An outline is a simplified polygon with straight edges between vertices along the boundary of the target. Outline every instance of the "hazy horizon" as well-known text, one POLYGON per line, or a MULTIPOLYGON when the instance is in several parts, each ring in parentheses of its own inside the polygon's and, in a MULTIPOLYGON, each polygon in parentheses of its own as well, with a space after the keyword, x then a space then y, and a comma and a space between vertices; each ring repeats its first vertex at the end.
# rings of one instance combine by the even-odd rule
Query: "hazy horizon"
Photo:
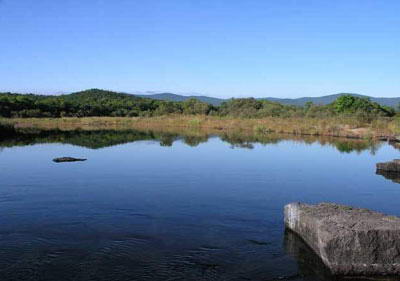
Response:
POLYGON ((86 1, 70 0, 66 1, 2 0, 0 4, 0 52, 1 56, 0 87, 1 91, 46 93, 59 92, 71 92, 92 88, 101 88, 124 92, 149 91, 189 94, 193 93, 220 98, 239 97, 269 97, 284 98, 313 97, 348 92, 377 97, 400 97, 400 47, 400 34, 399 1, 348 0, 330 1, 230 1, 226 0, 182 1, 114 1, 90 0, 86 1))

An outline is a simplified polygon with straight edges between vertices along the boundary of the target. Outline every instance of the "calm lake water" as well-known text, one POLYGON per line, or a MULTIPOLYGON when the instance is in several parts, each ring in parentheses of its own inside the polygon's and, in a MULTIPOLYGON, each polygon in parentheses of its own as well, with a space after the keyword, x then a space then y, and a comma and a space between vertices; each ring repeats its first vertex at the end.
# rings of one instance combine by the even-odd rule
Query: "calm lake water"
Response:
POLYGON ((0 280, 242 280, 333 280, 308 249, 297 237, 285 232, 283 222, 283 205, 295 201, 313 203, 328 201, 368 208, 400 216, 400 184, 375 174, 375 163, 398 158, 399 151, 389 145, 347 140, 290 139, 274 136, 259 139, 239 136, 196 136, 133 131, 114 132, 100 131, 96 132, 35 132, 21 135, 3 136, 0 143, 0 280), (87 162, 53 163, 52 158, 66 156, 87 158, 87 162))

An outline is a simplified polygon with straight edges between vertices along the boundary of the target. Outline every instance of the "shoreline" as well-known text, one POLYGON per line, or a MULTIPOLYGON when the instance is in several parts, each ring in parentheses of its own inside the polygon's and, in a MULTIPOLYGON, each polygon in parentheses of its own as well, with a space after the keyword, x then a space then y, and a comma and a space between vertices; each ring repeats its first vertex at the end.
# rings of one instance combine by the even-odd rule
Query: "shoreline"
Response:
POLYGON ((188 130, 193 130, 206 131, 210 133, 220 133, 226 131, 245 131, 260 134, 276 133, 279 134, 287 134, 299 136, 309 136, 338 137, 352 139, 369 139, 393 141, 397 140, 396 136, 399 129, 396 120, 390 119, 375 120, 369 123, 365 122, 361 122, 350 118, 328 118, 324 119, 308 118, 276 118, 250 119, 226 118, 198 115, 188 115, 182 116, 170 115, 172 116, 150 117, 85 117, 79 118, 75 117, 59 118, 4 118, 0 119, 0 124, 10 125, 18 129, 33 129, 48 130, 57 129, 65 131, 76 130, 101 130, 108 129, 112 130, 129 129, 148 129, 164 130, 168 128, 178 128, 188 130))

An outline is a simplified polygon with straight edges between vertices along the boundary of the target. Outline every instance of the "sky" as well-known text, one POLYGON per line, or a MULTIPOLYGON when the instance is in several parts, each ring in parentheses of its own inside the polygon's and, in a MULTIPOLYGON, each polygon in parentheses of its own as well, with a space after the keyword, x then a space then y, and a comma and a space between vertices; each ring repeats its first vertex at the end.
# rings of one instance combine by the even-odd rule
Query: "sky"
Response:
POLYGON ((69 92, 92 88, 99 88, 127 92, 148 91, 199 94, 225 98, 230 97, 279 97, 292 98, 304 96, 318 96, 343 92, 389 97, 400 96, 400 0, 392 0, 170 0, 39 0, 0 0, 0 91, 47 93, 69 92))

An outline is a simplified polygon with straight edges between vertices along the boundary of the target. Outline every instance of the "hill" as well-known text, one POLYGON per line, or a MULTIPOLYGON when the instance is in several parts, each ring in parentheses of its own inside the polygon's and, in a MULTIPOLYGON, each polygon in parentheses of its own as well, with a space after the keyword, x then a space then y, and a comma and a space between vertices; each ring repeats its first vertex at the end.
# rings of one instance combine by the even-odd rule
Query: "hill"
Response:
POLYGON ((144 98, 130 94, 116 92, 99 89, 91 89, 87 90, 63 95, 40 95, 28 94, 6 93, 0 93, 0 117, 77 117, 100 116, 130 117, 139 116, 145 117, 152 116, 156 116, 175 113, 178 114, 208 114, 212 107, 211 105, 193 99, 180 102, 176 102, 144 98))
MULTIPOLYGON (((364 95, 343 93, 329 95, 318 97, 310 97, 292 98, 294 99, 286 98, 276 98, 272 97, 260 98, 256 98, 259 100, 267 100, 283 104, 288 105, 304 106, 307 102, 312 102, 317 105, 325 105, 329 104, 333 102, 339 97, 345 95, 350 95, 363 98, 368 98, 372 101, 385 106, 390 106, 396 108, 400 102, 400 97, 390 98, 386 98, 372 97, 364 95)), ((146 98, 169 101, 177 101, 175 102, 184 101, 193 98, 197 99, 203 102, 211 104, 215 106, 219 106, 223 102, 229 99, 225 99, 205 96, 195 96, 193 95, 189 96, 181 95, 170 93, 159 93, 157 94, 150 94, 146 95, 142 94, 135 96, 146 98)))
POLYGON ((226 100, 209 98, 204 96, 181 96, 167 93, 149 96, 145 98, 131 94, 121 93, 98 89, 91 89, 70 94, 54 96, 26 94, 0 93, 0 117, 82 117, 99 116, 132 117, 138 116, 145 117, 158 116, 172 114, 192 114, 220 116, 230 116, 251 118, 304 116, 320 118, 340 114, 358 115, 362 114, 370 118, 380 116, 393 116, 395 111, 374 101, 379 101, 383 104, 396 105, 398 101, 393 98, 380 99, 376 98, 366 99, 359 95, 348 95, 342 94, 313 98, 286 99, 266 98, 262 99, 246 98, 239 98, 226 100), (313 106, 301 107, 297 105, 303 105, 307 102, 314 102, 313 106), (219 103, 221 106, 214 106, 209 103, 219 103))
POLYGON ((339 93, 341 94, 336 94, 323 96, 319 97, 306 97, 290 99, 274 98, 270 97, 264 98, 260 98, 263 100, 267 100, 289 105, 304 106, 308 102, 312 102, 318 105, 326 105, 331 103, 335 101, 339 97, 345 95, 349 95, 362 98, 369 98, 373 102, 386 106, 390 106, 396 108, 400 102, 400 97, 390 98, 386 98, 372 97, 363 95, 347 93, 339 93))
POLYGON ((142 94, 138 95, 134 95, 136 96, 144 98, 149 98, 159 100, 171 101, 178 102, 185 101, 193 98, 206 103, 216 106, 220 105, 223 101, 226 101, 223 99, 205 96, 198 96, 194 95, 188 96, 181 95, 170 93, 158 93, 156 94, 152 94, 144 95, 142 94))

